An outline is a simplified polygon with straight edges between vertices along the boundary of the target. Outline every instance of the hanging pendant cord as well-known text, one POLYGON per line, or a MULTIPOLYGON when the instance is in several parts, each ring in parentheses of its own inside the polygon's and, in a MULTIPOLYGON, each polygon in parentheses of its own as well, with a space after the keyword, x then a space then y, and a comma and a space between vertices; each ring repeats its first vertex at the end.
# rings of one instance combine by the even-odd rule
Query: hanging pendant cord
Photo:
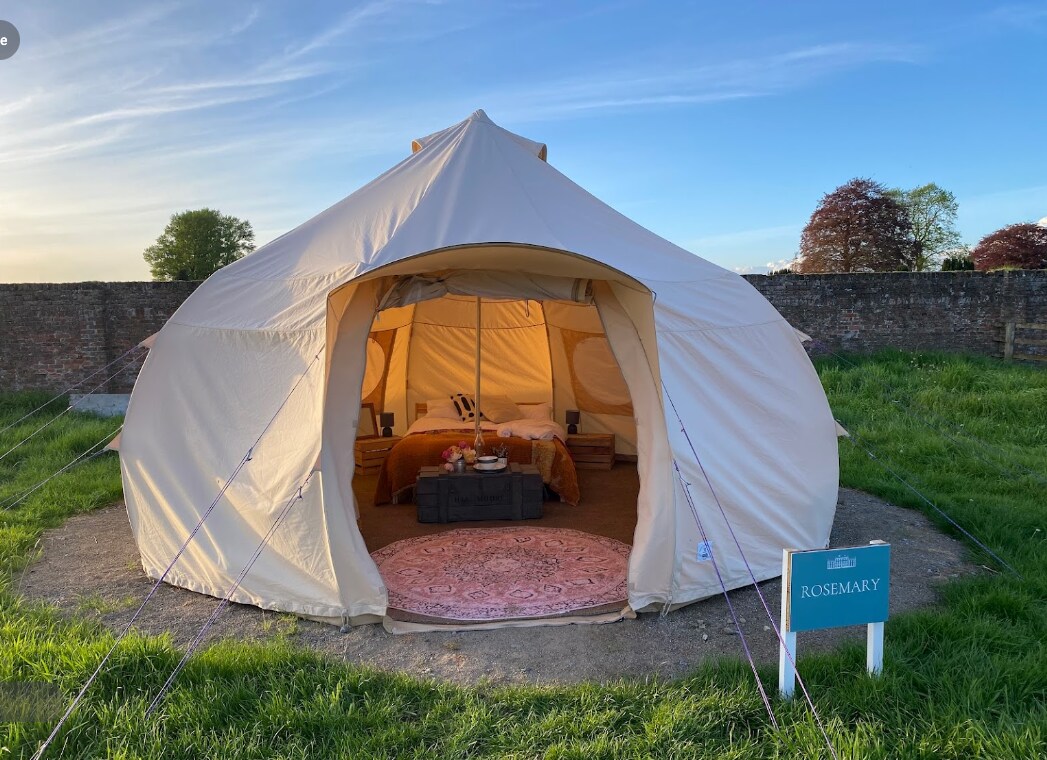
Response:
POLYGON ((478 455, 484 445, 484 440, 480 421, 481 417, 481 305, 482 299, 478 296, 476 302, 476 338, 474 396, 474 428, 475 432, 474 447, 478 455))

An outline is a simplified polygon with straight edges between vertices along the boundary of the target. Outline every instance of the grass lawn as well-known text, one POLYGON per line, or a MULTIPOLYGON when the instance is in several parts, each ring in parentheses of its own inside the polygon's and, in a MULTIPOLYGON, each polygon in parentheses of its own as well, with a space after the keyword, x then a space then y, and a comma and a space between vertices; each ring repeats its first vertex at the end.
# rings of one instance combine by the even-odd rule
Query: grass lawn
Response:
MULTIPOLYGON (((887 624, 885 674, 876 680, 864 676, 864 648, 853 645, 830 655, 801 657, 800 667, 840 758, 1047 758, 1047 374, 1039 369, 946 355, 886 353, 869 358, 819 360, 818 370, 838 418, 930 498, 1017 568, 1022 578, 998 571, 946 585, 941 608, 892 618, 887 624), (955 443, 903 411, 909 409, 950 433, 955 443)), ((743 660, 707 667, 678 682, 559 688, 455 687, 343 665, 284 643, 260 645, 217 644, 192 659, 154 720, 144 718, 144 709, 180 656, 164 638, 129 637, 46 756, 138 758, 501 757, 593 758, 612 757, 722 758, 831 757, 803 700, 773 702, 781 727, 774 731, 743 660)), ((67 622, 49 609, 22 601, 16 593, 19 572, 30 560, 41 532, 70 516, 120 499, 117 459, 108 453, 53 481, 15 508, 0 512, 0 681, 46 681, 59 685, 66 699, 75 694, 114 638, 97 624, 67 622)), ((0 463, 0 505, 66 464, 118 423, 68 414, 0 463)), ((916 509, 926 506, 863 452, 841 439, 842 483, 916 509)), ((28 757, 51 728, 44 724, 0 724, 0 757, 28 757)), ((20 393, 0 397, 0 429, 46 399, 20 393)), ((60 403, 0 435, 0 455, 64 407, 60 403)), ((777 684, 773 668, 763 668, 765 684, 777 684)), ((972 548, 978 561, 993 569, 992 560, 972 548)))

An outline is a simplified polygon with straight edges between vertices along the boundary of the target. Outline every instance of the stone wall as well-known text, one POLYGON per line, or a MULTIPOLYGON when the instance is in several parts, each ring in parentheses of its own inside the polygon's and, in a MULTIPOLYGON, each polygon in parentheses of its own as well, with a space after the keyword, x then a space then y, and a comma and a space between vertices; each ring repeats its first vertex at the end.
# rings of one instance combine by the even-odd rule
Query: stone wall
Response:
MULTIPOLYGON (((984 272, 746 276, 792 324, 829 349, 863 352, 892 347, 902 349, 938 349, 994 356, 1002 356, 1005 322, 1047 323, 1047 271, 984 272)), ((33 284, 0 285, 0 390, 35 389, 59 392, 95 373, 160 328, 195 287, 197 283, 113 283, 33 284)), ((78 392, 123 393, 130 391, 141 362, 136 359, 114 378, 107 379, 123 362, 86 380, 78 392)))
MULTIPOLYGON (((891 273, 751 276, 746 278, 796 327, 833 350, 868 352, 886 348, 913 350, 935 349, 1002 357, 1005 322, 1047 323, 1047 270, 1032 271, 891 273)), ((1019 339, 1033 334, 1018 330, 1019 339)))
POLYGON ((99 371, 76 390, 85 393, 125 393, 130 391, 141 365, 143 350, 108 369, 104 368, 142 340, 159 330, 195 287, 196 283, 122 282, 112 283, 88 282, 65 284, 0 284, 0 390, 34 389, 57 392, 68 388, 99 371), (109 376, 124 368, 116 377, 109 376))

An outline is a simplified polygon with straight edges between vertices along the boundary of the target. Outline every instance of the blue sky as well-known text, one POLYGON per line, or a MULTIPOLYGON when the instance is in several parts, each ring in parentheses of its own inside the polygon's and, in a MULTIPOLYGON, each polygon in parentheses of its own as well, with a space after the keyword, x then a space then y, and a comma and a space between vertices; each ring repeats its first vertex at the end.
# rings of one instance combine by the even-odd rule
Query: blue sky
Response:
POLYGON ((173 212, 207 205, 252 221, 260 245, 319 212, 407 156, 411 139, 447 126, 481 107, 500 125, 549 145, 549 162, 612 206, 672 241, 728 268, 751 272, 793 257, 802 227, 824 193, 858 175, 905 188, 933 181, 954 192, 960 203, 959 229, 969 243, 1005 224, 1047 217, 1047 5, 1042 3, 930 2, 538 3, 378 1, 356 3, 246 2, 0 2, 0 16, 21 31, 20 51, 0 65, 0 282, 149 279, 141 251, 157 237, 173 212))

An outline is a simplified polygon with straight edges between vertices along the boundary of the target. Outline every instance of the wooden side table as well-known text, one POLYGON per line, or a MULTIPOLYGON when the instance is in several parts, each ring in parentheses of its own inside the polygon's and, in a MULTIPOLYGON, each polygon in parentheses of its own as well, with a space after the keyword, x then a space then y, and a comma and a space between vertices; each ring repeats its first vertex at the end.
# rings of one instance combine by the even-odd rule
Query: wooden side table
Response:
POLYGON ((567 436, 566 446, 574 461, 576 469, 595 469, 608 470, 613 467, 615 460, 615 435, 610 433, 596 433, 592 434, 571 434, 567 436))
POLYGON ((381 437, 357 439, 354 446, 355 475, 377 475, 389 452, 401 439, 400 435, 390 437, 381 437))

